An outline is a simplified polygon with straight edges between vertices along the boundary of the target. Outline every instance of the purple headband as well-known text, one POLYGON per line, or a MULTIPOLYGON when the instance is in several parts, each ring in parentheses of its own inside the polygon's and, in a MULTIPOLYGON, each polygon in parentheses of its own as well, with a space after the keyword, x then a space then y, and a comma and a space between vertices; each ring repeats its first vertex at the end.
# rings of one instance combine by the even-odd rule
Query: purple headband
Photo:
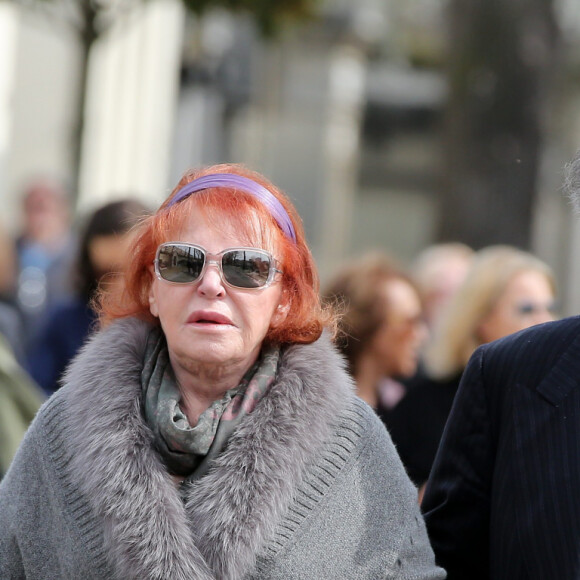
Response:
POLYGON ((206 175, 192 181, 181 188, 169 202, 167 206, 168 208, 188 197, 193 193, 214 187, 221 187, 239 189, 257 198, 267 208, 286 236, 296 243, 296 237, 293 225, 288 214, 281 203, 271 192, 261 185, 250 179, 236 174, 224 173, 206 175))

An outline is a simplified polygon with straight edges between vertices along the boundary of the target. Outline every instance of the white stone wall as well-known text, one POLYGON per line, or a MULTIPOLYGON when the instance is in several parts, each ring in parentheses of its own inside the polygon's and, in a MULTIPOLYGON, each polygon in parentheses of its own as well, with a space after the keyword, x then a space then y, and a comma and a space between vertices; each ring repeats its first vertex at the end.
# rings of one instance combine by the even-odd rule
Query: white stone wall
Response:
POLYGON ((67 177, 70 160, 69 136, 70 118, 69 112, 74 102, 76 87, 76 77, 75 40, 73 35, 57 23, 34 11, 16 11, 11 2, 0 2, 0 8, 3 14, 4 29, 0 34, 0 60, 2 68, 2 98, 8 97, 0 106, 0 121, 6 146, 2 161, 0 211, 11 230, 17 230, 19 223, 19 199, 22 187, 31 178, 40 174, 47 174, 61 178, 67 177))
POLYGON ((136 14, 119 24, 95 50, 90 63, 90 75, 79 202, 78 210, 82 212, 113 198, 133 194, 154 205, 166 196, 169 187, 168 178, 180 66, 183 22, 183 6, 175 0, 158 0, 147 4, 136 14))
POLYGON ((15 61, 18 27, 18 13, 14 6, 7 2, 1 2, 0 7, 0 206, 1 224, 5 227, 9 220, 7 219, 8 207, 12 200, 8 188, 8 159, 12 128, 12 105, 14 98, 14 85, 15 61))
MULTIPOLYGON (((107 200, 133 193, 153 205, 167 194, 175 107, 179 80, 184 10, 179 0, 155 0, 124 18, 96 45, 91 58, 87 99, 84 151, 77 211, 83 214, 107 200)), ((17 10, 11 2, 0 2, 0 214, 15 232, 19 226, 19 201, 22 189, 28 180, 38 175, 49 175, 67 181, 70 177, 73 112, 78 93, 78 67, 80 54, 75 34, 57 18, 49 19, 45 13, 34 10, 17 10)))

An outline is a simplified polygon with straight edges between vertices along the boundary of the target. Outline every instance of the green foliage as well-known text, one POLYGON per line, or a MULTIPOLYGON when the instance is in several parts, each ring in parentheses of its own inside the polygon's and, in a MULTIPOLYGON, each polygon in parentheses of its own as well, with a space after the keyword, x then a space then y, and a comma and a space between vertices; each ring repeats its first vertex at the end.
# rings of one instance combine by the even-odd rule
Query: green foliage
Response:
MULTIPOLYGON (((236 12, 243 12, 249 14, 254 19, 261 34, 269 38, 275 36, 285 23, 294 23, 312 18, 315 13, 315 8, 323 0, 181 0, 185 7, 194 13, 200 16, 212 8, 222 8, 236 12)), ((23 6, 32 7, 52 6, 56 7, 60 4, 65 13, 75 13, 80 16, 81 24, 89 16, 93 17, 97 36, 106 29, 117 13, 126 12, 140 2, 144 2, 148 0, 11 0, 23 6)))
POLYGON ((253 16, 261 33, 266 37, 275 36, 280 29, 284 22, 307 19, 313 16, 315 7, 320 0, 183 0, 184 5, 196 14, 201 15, 210 8, 220 7, 234 11, 249 13, 253 16))

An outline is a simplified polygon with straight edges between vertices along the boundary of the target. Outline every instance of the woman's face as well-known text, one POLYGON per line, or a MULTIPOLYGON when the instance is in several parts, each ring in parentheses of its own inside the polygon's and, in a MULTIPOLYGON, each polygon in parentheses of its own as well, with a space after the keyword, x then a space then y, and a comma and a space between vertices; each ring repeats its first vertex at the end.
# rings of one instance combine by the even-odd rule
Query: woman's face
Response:
POLYGON ((99 277, 114 272, 118 272, 122 270, 127 260, 130 245, 133 235, 129 232, 124 234, 112 234, 95 236, 90 242, 88 246, 88 251, 89 259, 98 278, 99 277))
POLYGON ((421 348, 427 337, 427 328, 424 321, 421 303, 416 291, 409 283, 401 279, 394 279, 385 283, 384 295, 387 302, 387 311, 384 323, 373 338, 373 347, 376 355, 383 365, 385 375, 392 377, 405 377, 413 375, 417 368, 421 348))
POLYGON ((527 270, 516 274, 509 282, 490 313, 484 319, 479 327, 479 338, 484 344, 528 327, 554 319, 554 295, 550 283, 544 274, 533 270, 527 270))
MULTIPOLYGON (((153 280, 150 292, 150 309, 152 314, 158 317, 165 335, 172 364, 178 375, 178 370, 193 372, 200 366, 221 368, 225 365, 232 365, 226 370, 239 369, 243 374, 258 357, 262 343, 271 324, 280 323, 285 315, 285 308, 279 308, 282 296, 282 285, 277 279, 267 288, 246 290, 232 288, 222 282, 218 268, 215 264, 208 264, 202 278, 190 284, 173 284, 157 278, 152 271, 153 280)), ((191 243, 201 246, 209 253, 216 254, 227 248, 248 246, 235 232, 235 224, 230 228, 214 229, 200 212, 195 212, 177 238, 171 240, 191 243)))

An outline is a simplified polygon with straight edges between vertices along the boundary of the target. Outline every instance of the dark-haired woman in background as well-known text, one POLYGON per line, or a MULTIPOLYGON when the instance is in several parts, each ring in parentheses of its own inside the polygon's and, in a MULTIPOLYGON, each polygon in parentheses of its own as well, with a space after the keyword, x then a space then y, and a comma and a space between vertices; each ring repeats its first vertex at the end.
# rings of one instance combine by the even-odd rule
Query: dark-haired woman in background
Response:
POLYGON ((96 320, 96 315, 93 302, 96 292, 101 285, 114 283, 118 273, 124 266, 131 237, 131 229, 139 219, 148 213, 146 206, 137 200, 128 198, 109 203, 95 210, 88 219, 81 238, 75 269, 73 276, 77 294, 75 298, 60 303, 51 310, 45 325, 29 350, 28 357, 28 369, 31 375, 47 394, 53 393, 59 386, 59 380, 64 370, 86 339, 96 320))

